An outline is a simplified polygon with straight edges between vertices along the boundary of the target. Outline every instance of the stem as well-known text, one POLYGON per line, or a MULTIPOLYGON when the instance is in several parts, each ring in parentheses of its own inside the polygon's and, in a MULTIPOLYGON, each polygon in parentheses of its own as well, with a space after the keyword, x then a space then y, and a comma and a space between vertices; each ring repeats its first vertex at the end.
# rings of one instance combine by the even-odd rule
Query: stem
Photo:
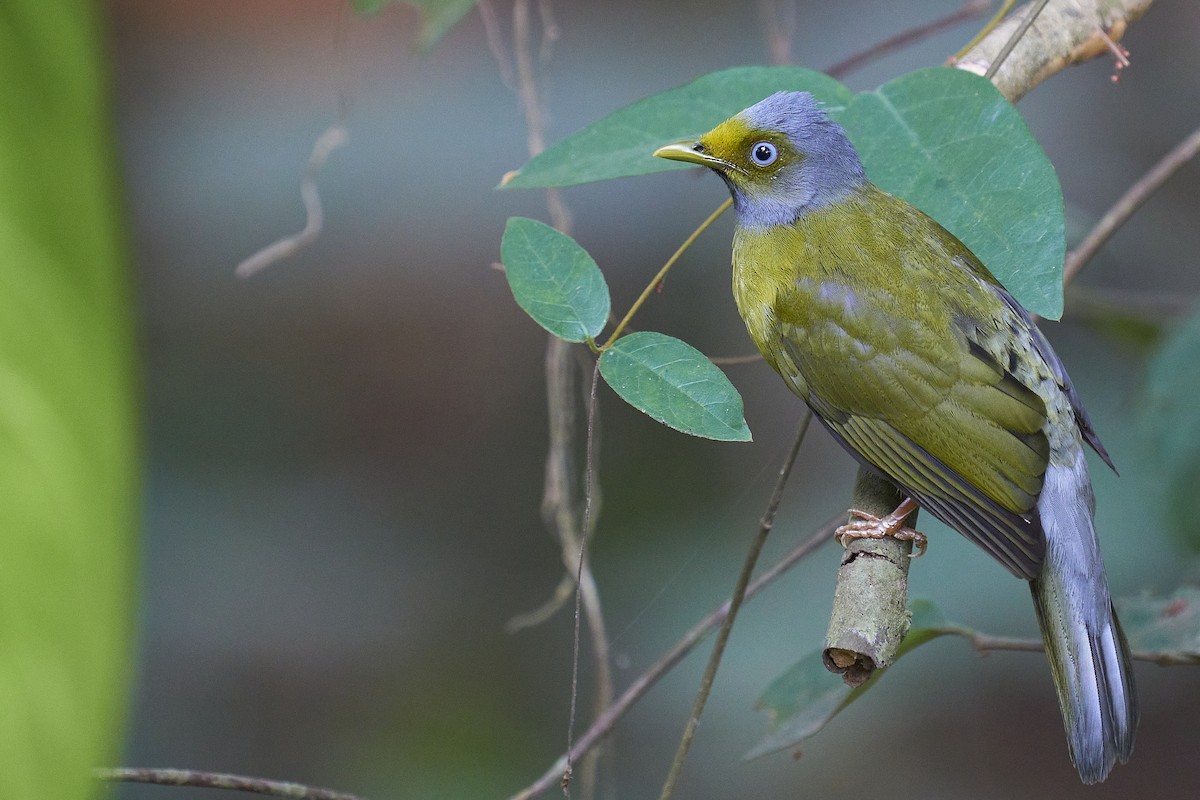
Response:
MULTIPOLYGON (((944 16, 901 32, 872 45, 863 51, 840 61, 825 70, 831 77, 839 78, 893 52, 912 45, 921 40, 982 14, 989 4, 989 0, 968 0, 959 9, 944 16)), ((1010 6, 1016 0, 1007 0, 1010 6)))
POLYGON ((987 36, 1004 18, 1015 4, 1016 0, 1004 0, 1000 8, 988 23, 962 48, 950 59, 950 63, 955 63, 987 36))
POLYGON ((1038 16, 1047 4, 1049 0, 1038 0, 1037 4, 1033 6, 1030 12, 1012 35, 992 62, 984 76, 988 80, 992 79, 1016 45, 1024 36, 1038 16))
POLYGON ((1128 189, 1125 193, 1109 210, 1078 246, 1068 254, 1064 267, 1064 283, 1071 281, 1082 267, 1095 256, 1113 235, 1149 197, 1185 164, 1200 152, 1200 127, 1183 140, 1128 189))
MULTIPOLYGON (((542 508, 544 518, 551 521, 558 539, 565 568, 575 574, 576 598, 575 634, 573 642, 573 682, 571 696, 571 723, 567 731, 568 751, 573 733, 580 643, 580 609, 586 618, 591 636, 596 675, 594 703, 597 713, 611 703, 613 688, 606 628, 598 588, 589 564, 582 556, 586 541, 593 529, 596 514, 593 502, 595 484, 590 462, 584 487, 584 525, 579 527, 577 489, 573 480, 574 440, 574 391, 572 387, 571 346, 551 335, 547 348, 546 362, 549 416, 551 432, 542 508)), ((518 96, 525 115, 530 157, 544 151, 544 122, 534 63, 529 0, 516 0, 513 7, 513 44, 518 96)), ((570 214, 559 190, 547 189, 546 196, 548 213, 555 228, 567 234, 571 226, 570 214)), ((595 753, 587 762, 580 778, 581 793, 589 797, 594 790, 599 754, 595 753)), ((590 455, 594 448, 592 432, 594 403, 589 405, 589 429, 587 448, 590 455)), ((557 28, 545 18, 546 6, 541 6, 543 29, 557 28)), ((564 775, 564 793, 567 789, 568 775, 564 775)))
MULTIPOLYGON (((596 399, 599 376, 599 360, 593 370, 588 407, 585 466, 585 493, 583 533, 579 539, 576 573, 575 577, 578 585, 582 585, 588 537, 591 528, 594 443, 594 430, 596 399)), ((584 592, 576 590, 575 595, 574 624, 574 639, 569 720, 567 732, 567 761, 561 783, 565 797, 570 797, 569 787, 573 769, 570 755, 573 742, 577 705, 581 619, 581 606, 584 592)), ((607 671, 608 667, 607 642, 606 637, 601 637, 604 649, 603 658, 597 658, 607 671)), ((611 686, 611 674, 601 683, 611 686)), ((602 708, 608 704, 610 697, 605 697, 602 708)))
POLYGON ((185 769, 157 768, 107 768, 94 770, 94 774, 98 780, 114 783, 138 783, 232 790, 295 800, 364 800, 356 795, 296 783, 222 773, 185 769))
MULTIPOLYGON (((631 708, 639 700, 711 632, 724 621, 729 611, 730 601, 724 604, 699 621, 669 650, 633 681, 615 702, 599 716, 588 730, 578 738, 571 755, 577 758, 604 739, 631 708)), ((753 581, 746 593, 746 600, 752 599, 797 563, 829 541, 834 529, 844 520, 844 513, 840 513, 803 540, 791 551, 753 581)), ((539 779, 513 796, 510 800, 528 800, 548 790, 559 778, 566 762, 565 753, 546 770, 539 779)))
MULTIPOLYGON (((1044 645, 1041 640, 989 635, 950 627, 943 632, 966 638, 974 648, 982 654, 995 651, 1044 652, 1044 645)), ((1200 666, 1200 653, 1164 651, 1137 651, 1130 653, 1132 660, 1152 663, 1161 666, 1200 666)))
POLYGON ((269 266, 292 256, 311 244, 320 236, 323 226, 323 211, 316 178, 331 152, 347 143, 348 135, 345 125, 339 121, 325 130, 314 143, 300 186, 300 193, 306 214, 305 226, 297 233, 280 239, 256 252, 238 264, 234 274, 241 279, 248 278, 269 266))
POLYGON ((736 616, 745 598, 752 574, 767 537, 771 531, 784 489, 812 417, 811 409, 807 411, 799 424, 795 440, 783 465, 766 510, 760 522, 758 531, 747 556, 729 604, 729 610, 723 622, 706 668, 688 720, 660 796, 660 800, 667 800, 672 796, 709 696, 736 616))
POLYGON ((683 254, 706 229, 732 205, 732 197, 721 204, 680 246, 659 271, 643 291, 617 326, 612 334, 600 348, 600 350, 607 350, 621 334, 634 316, 658 285, 664 280, 667 273, 683 254))

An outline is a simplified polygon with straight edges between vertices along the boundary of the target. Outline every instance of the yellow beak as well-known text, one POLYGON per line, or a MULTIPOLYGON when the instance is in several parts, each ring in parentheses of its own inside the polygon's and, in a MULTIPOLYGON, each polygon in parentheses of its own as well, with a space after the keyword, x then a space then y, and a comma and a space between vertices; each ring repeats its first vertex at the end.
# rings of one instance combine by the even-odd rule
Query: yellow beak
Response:
POLYGON ((697 140, 689 139, 668 144, 654 151, 653 155, 660 158, 696 164, 716 169, 722 169, 728 167, 727 163, 704 151, 703 146, 697 140))

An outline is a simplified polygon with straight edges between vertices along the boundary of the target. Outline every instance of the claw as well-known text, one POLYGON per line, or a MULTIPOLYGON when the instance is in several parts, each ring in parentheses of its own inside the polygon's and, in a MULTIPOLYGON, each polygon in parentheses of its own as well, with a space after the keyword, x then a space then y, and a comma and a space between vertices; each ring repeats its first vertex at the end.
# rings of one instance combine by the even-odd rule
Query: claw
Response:
POLYGON ((919 557, 925 553, 928 543, 927 537, 918 531, 904 526, 905 519, 917 508, 916 502, 907 498, 899 507, 885 517, 881 517, 856 509, 850 509, 848 513, 857 518, 836 529, 834 537, 843 547, 847 546, 848 540, 862 538, 880 539, 888 536, 902 541, 911 541, 916 549, 910 557, 919 557))

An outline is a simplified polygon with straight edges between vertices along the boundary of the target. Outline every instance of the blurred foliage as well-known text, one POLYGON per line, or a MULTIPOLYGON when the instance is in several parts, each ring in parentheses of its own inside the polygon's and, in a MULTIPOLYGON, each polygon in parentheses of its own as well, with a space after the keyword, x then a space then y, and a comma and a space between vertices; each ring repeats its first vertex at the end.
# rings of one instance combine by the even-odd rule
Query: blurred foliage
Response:
MULTIPOLYGON (((875 671, 865 684, 852 689, 825 667, 821 650, 813 650, 773 681, 759 698, 757 707, 768 716, 769 734, 745 756, 754 758, 781 750, 795 748, 824 728, 827 723, 879 682, 891 667, 875 671)), ((1117 606, 1131 649, 1136 652, 1152 652, 1180 659, 1200 659, 1200 590, 1185 585, 1166 598, 1137 597, 1118 600, 1117 606)), ((931 601, 916 598, 910 603, 911 627, 897 653, 897 660, 921 646, 947 634, 970 639, 980 633, 965 625, 948 621, 941 610, 931 601)))
POLYGON ((55 3, 13 0, 0 16, 0 227, 0 635, 0 798, 74 800, 94 793, 89 768, 112 761, 117 752, 128 672, 134 565, 133 536, 137 511, 130 302, 117 199, 105 69, 96 8, 90 0, 55 3))
POLYGON ((781 750, 794 748, 819 732, 825 725, 866 692, 873 688, 902 657, 924 644, 945 635, 971 636, 973 632, 968 627, 948 622, 939 608, 930 601, 916 598, 910 604, 911 626, 896 654, 896 662, 887 668, 874 671, 869 679, 858 687, 852 688, 824 665, 822 650, 815 650, 807 654, 772 682, 759 698, 757 707, 768 716, 769 734, 745 756, 754 758, 781 750))
POLYGON ((350 0, 355 10, 361 14, 374 13, 395 1, 418 9, 421 15, 422 23, 417 42, 418 49, 426 51, 433 47, 452 27, 474 8, 477 0, 350 0))
POLYGON ((1150 452, 1150 460, 1160 477, 1167 504, 1168 518, 1179 541, 1194 551, 1200 550, 1200 524, 1195 505, 1200 478, 1200 406, 1196 399, 1200 389, 1200 314, 1194 314, 1166 340, 1150 362, 1143 401, 1139 405, 1139 427, 1143 434, 1144 445, 1150 452))
POLYGON ((1132 651, 1153 652, 1174 657, 1200 659, 1200 588, 1193 586, 1180 586, 1169 596, 1128 598, 1118 602, 1121 619, 1132 651))

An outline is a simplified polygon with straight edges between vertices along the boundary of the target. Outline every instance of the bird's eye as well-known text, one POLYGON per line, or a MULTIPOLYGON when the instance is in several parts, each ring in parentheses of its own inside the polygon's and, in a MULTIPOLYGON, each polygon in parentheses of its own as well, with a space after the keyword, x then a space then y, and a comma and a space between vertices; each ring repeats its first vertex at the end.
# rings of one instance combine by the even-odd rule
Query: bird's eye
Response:
POLYGON ((765 167, 775 162, 778 157, 778 152, 776 146, 768 142, 759 142, 752 147, 751 152, 751 159, 756 165, 765 167))

